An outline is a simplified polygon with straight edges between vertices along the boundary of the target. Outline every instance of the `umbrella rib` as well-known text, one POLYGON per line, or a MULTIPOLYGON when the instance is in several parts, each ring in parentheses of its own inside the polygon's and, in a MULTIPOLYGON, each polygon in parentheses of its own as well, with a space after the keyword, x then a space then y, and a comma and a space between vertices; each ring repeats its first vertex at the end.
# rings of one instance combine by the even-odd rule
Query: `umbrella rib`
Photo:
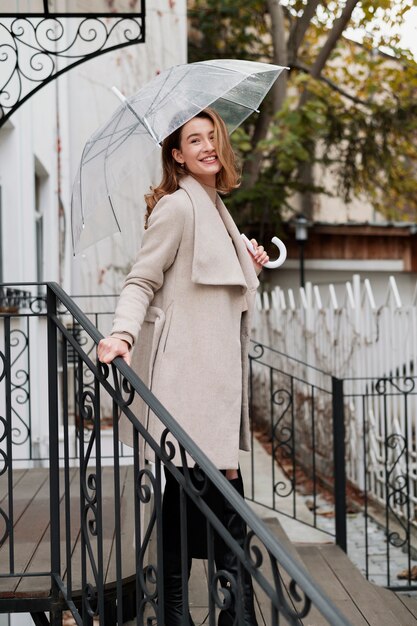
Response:
MULTIPOLYGON (((100 136, 100 141, 109 138, 107 137, 112 137, 115 133, 116 135, 115 131, 113 131, 106 134, 104 134, 100 136)), ((117 133, 119 135, 132 127, 132 124, 127 125, 129 126, 122 127, 124 128, 118 130, 117 133)), ((90 143, 94 144, 98 141, 96 139, 93 143, 93 141, 90 143)), ((139 125, 135 123, 135 127, 137 127, 139 125)))
MULTIPOLYGON (((119 232, 121 232, 121 230, 118 219, 117 218, 110 195, 108 187, 107 172, 107 155, 108 149, 110 145, 110 141, 109 142, 104 159, 104 176, 106 188, 107 195, 112 212, 119 232)), ((117 129, 117 127, 120 122, 122 118, 122 116, 120 116, 113 133, 109 138, 113 137, 114 133, 117 129)))
POLYGON ((174 67, 170 68, 163 82, 154 98, 152 102, 149 106, 145 114, 144 113, 144 117, 150 113, 152 113, 152 107, 165 85, 169 79, 174 69, 174 67))
POLYGON ((141 118, 135 111, 134 109, 126 99, 124 103, 129 110, 138 120, 144 127, 149 133, 156 143, 159 144, 159 142, 153 130, 150 126, 145 117, 141 118))
MULTIPOLYGON (((110 143, 92 156, 88 160, 83 161, 83 165, 85 165, 104 153, 108 152, 110 147, 112 147, 116 144, 118 144, 109 154, 109 156, 115 152, 121 143, 123 143, 130 136, 134 133, 138 125, 133 126, 135 127, 129 127, 123 130, 126 132, 123 136, 118 136, 114 141, 110 143)), ((109 137, 113 137, 110 134, 109 137)))
POLYGON ((229 98, 224 97, 226 96, 221 96, 218 100, 222 99, 223 100, 250 110, 253 112, 260 113, 259 109, 255 108, 245 104, 241 103, 229 98))
MULTIPOLYGON (((84 211, 83 210, 82 191, 82 167, 80 167, 80 180, 79 184, 80 202, 80 206, 82 219, 83 225, 85 221, 84 211)), ((81 164, 83 158, 86 146, 84 146, 82 155, 81 160, 81 164)))
POLYGON ((137 127, 132 127, 123 137, 119 137, 115 142, 109 145, 109 148, 114 146, 119 141, 119 145, 115 146, 111 152, 109 152, 109 156, 110 156, 117 150, 120 144, 120 142, 125 142, 134 132, 137 127))
MULTIPOLYGON (((153 101, 148 108, 148 109, 145 115, 151 115, 153 111, 152 112, 152 108, 161 92, 163 87, 169 78, 173 68, 171 68, 171 70, 164 83, 159 90, 158 95, 157 93, 153 101)), ((162 105, 172 96, 172 92, 168 92, 158 103, 158 107, 162 105)), ((190 72, 189 68, 188 70, 176 84, 174 89, 177 89, 179 85, 183 82, 190 72)))

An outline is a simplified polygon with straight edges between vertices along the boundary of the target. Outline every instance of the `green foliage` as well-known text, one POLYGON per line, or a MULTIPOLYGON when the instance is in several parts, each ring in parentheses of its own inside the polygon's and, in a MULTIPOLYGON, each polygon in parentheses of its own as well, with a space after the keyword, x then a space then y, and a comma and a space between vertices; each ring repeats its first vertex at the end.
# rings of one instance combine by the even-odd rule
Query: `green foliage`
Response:
MULTIPOLYGON (((287 82, 287 95, 281 110, 270 116, 271 99, 266 101, 261 111, 268 121, 266 133, 259 138, 257 122, 253 115, 233 136, 234 146, 242 161, 244 173, 242 188, 233 194, 230 205, 242 228, 255 222, 267 231, 279 227, 283 211, 289 207, 294 192, 337 193, 347 201, 354 197, 364 197, 390 219, 417 219, 417 65, 410 52, 399 48, 400 26, 408 17, 409 8, 417 5, 417 0, 360 0, 351 17, 349 35, 354 36, 354 29, 367 33, 361 45, 343 36, 332 50, 318 79, 313 79, 310 70, 336 19, 340 16, 345 3, 329 1, 319 3, 315 17, 309 24, 299 48, 287 82), (301 166, 311 163, 317 172, 322 167, 332 172, 331 185, 326 188, 303 181, 299 174, 301 166), (247 184, 247 172, 252 171, 256 164, 256 176, 247 184)), ((273 61, 273 40, 266 0, 195 0, 189 3, 190 38, 189 43, 190 61, 216 57, 231 57, 273 61)), ((301 22, 307 0, 283 0, 287 36, 301 22)))

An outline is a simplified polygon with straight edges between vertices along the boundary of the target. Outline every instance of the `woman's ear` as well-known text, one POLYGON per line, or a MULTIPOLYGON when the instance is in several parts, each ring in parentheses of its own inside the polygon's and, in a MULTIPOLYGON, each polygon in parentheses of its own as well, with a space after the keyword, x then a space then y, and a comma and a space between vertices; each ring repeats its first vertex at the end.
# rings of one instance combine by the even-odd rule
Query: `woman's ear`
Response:
POLYGON ((172 155, 174 159, 177 163, 182 164, 185 162, 182 154, 180 150, 175 148, 173 149, 172 150, 172 155))

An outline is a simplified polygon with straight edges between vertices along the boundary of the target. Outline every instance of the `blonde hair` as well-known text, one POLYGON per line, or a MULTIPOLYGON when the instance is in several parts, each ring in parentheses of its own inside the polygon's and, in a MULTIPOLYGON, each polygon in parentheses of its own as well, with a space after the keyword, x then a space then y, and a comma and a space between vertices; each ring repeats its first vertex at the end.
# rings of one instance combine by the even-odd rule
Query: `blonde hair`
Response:
MULTIPOLYGON (((214 130, 214 143, 218 159, 222 165, 222 169, 216 174, 216 189, 221 193, 228 193, 233 189, 238 187, 240 183, 240 172, 225 123, 218 113, 212 109, 206 108, 194 117, 208 119, 213 122, 214 130)), ((174 158, 171 152, 175 149, 180 150, 183 125, 162 141, 162 164, 163 176, 159 185, 151 189, 151 193, 145 195, 145 200, 147 207, 147 212, 145 218, 145 230, 152 211, 159 200, 165 195, 174 193, 179 187, 179 180, 188 173, 185 167, 181 166, 174 158)))

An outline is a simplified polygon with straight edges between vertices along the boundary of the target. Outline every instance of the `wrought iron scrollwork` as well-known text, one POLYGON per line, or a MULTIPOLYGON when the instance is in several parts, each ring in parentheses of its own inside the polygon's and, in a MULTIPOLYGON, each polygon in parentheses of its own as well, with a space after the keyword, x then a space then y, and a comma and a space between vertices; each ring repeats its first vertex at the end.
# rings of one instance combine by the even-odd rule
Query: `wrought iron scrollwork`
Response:
MULTIPOLYGON (((294 457, 294 434, 292 425, 287 423, 287 417, 293 401, 292 394, 286 389, 282 388, 271 392, 271 396, 272 404, 280 409, 280 413, 272 427, 273 439, 273 452, 281 451, 283 457, 290 459, 294 457)), ((287 497, 293 493, 294 489, 294 480, 290 476, 288 482, 278 481, 274 484, 274 490, 277 495, 281 497, 287 497)))
POLYGON ((391 393, 398 394, 398 393, 403 394, 414 393, 416 386, 416 382, 415 378, 405 376, 400 378, 386 378, 386 377, 378 379, 375 385, 375 390, 377 394, 382 395, 386 395, 391 393))
POLYGON ((389 435, 386 439, 386 444, 387 450, 391 450, 395 457, 391 459, 386 459, 387 467, 387 505, 390 512, 395 518, 403 533, 403 537, 398 530, 388 532, 387 539, 390 544, 396 547, 402 547, 407 544, 409 537, 409 532, 405 521, 398 513, 398 507, 403 507, 408 505, 410 501, 408 477, 405 472, 401 469, 401 465, 405 460, 407 453, 407 443, 405 437, 397 433, 389 435))
POLYGON ((10 384, 12 400, 12 410, 15 418, 12 429, 12 436, 13 444, 18 445, 22 445, 29 439, 30 433, 30 426, 24 419, 18 408, 28 404, 30 399, 29 390, 29 368, 28 363, 21 364, 21 358, 28 350, 29 343, 27 334, 20 329, 13 329, 10 333, 10 345, 12 354, 11 369, 11 377, 10 384))
MULTIPOLYGON (((9 466, 9 460, 6 451, 0 448, 0 476, 6 472, 9 466)), ((8 428, 6 420, 4 417, 0 416, 0 444, 7 439, 8 433, 8 428)))
POLYGON ((116 395, 117 403, 120 408, 127 408, 133 401, 135 395, 135 391, 128 381, 124 377, 120 382, 120 377, 114 365, 112 366, 114 385, 116 391, 116 395))
POLYGON ((262 344, 256 343, 252 345, 251 346, 251 351, 250 358, 254 360, 258 360, 262 358, 263 357, 265 352, 265 348, 262 344))
MULTIPOLYGON (((391 531, 387 530, 387 540, 390 545, 399 548, 407 545, 409 541, 408 516, 407 510, 411 503, 407 462, 409 454, 407 436, 399 432, 386 433, 385 440, 385 446, 386 456, 385 461, 386 483, 385 489, 386 497, 386 503, 390 516, 395 519, 396 529, 391 531)), ((406 399, 408 395, 416 391, 416 379, 408 376, 402 377, 386 377, 378 379, 375 384, 375 392, 385 399, 391 396, 402 396, 406 399)))
POLYGON ((145 611, 151 614, 147 623, 151 623, 149 620, 156 619, 157 611, 157 569, 155 565, 150 563, 145 564, 145 558, 149 548, 152 533, 154 529, 157 515, 156 510, 156 500, 153 496, 156 491, 156 478, 150 470, 145 468, 139 471, 136 482, 136 497, 140 503, 150 505, 149 520, 146 528, 143 534, 143 539, 140 543, 137 537, 138 563, 138 579, 142 597, 139 607, 139 618, 141 623, 144 623, 144 617, 145 611))
POLYGON ((1 529, 1 524, 0 527, 0 547, 2 546, 9 536, 10 520, 8 516, 4 510, 0 507, 0 521, 3 520, 2 525, 4 525, 4 529, 2 534, 1 529))
POLYGON ((82 493, 82 510, 81 527, 83 540, 88 557, 88 561, 91 568, 94 584, 87 581, 84 587, 84 605, 91 618, 97 614, 98 604, 97 589, 100 588, 99 569, 92 540, 97 537, 97 529, 99 510, 99 499, 97 477, 95 471, 90 471, 89 466, 96 440, 96 431, 94 427, 96 421, 100 416, 95 414, 96 396, 90 389, 80 389, 80 403, 81 433, 83 441, 85 440, 84 423, 89 422, 93 427, 90 431, 86 449, 80 456, 80 481, 82 493))
POLYGON ((176 452, 175 445, 173 442, 168 440, 168 436, 171 434, 168 428, 165 428, 161 436, 160 442, 161 450, 161 458, 163 461, 165 463, 172 460, 175 456, 176 452))
POLYGON ((244 547, 245 555, 248 560, 255 569, 257 569, 261 566, 263 562, 263 558, 262 553, 258 546, 251 544, 255 536, 254 532, 250 530, 247 534, 245 538, 244 547))
POLYGON ((144 42, 144 11, 127 14, 110 13, 101 15, 63 14, 45 14, 21 16, 0 16, 0 127, 16 109, 36 91, 62 73, 86 60, 115 49, 130 45, 144 42))
POLYGON ((236 578, 229 572, 225 570, 219 570, 214 573, 211 583, 211 591, 213 599, 217 607, 223 611, 233 608, 233 598, 237 597, 239 589, 236 578))
POLYGON ((284 592, 284 586, 276 559, 270 555, 270 560, 273 578, 277 595, 279 607, 279 613, 285 616, 291 624, 298 624, 299 620, 307 616, 311 607, 311 601, 304 591, 298 591, 298 586, 295 580, 292 579, 284 592), (297 610, 296 605, 301 603, 301 607, 297 610))
POLYGON ((201 497, 207 493, 209 485, 209 480, 206 474, 196 465, 190 470, 187 461, 187 456, 183 446, 180 445, 179 447, 183 470, 185 480, 188 488, 196 495, 201 497))

